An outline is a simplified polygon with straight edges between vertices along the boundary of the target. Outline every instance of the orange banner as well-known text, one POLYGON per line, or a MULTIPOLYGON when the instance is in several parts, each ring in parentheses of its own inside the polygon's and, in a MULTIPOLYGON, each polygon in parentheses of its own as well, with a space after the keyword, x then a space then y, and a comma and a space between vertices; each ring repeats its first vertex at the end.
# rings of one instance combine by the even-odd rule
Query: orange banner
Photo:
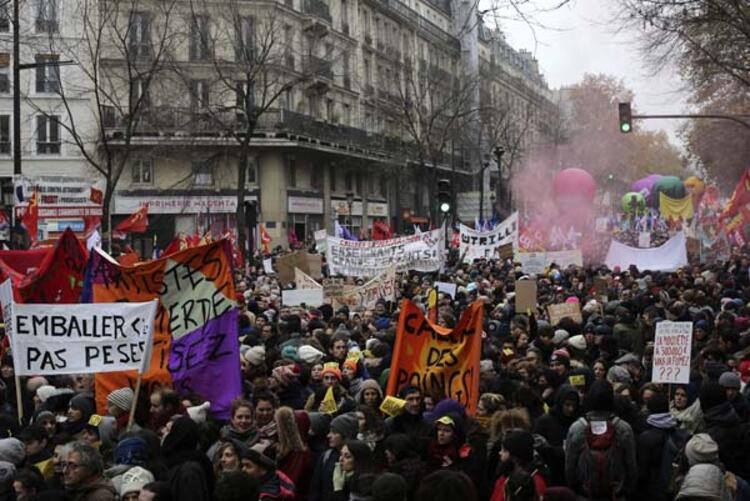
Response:
POLYGON ((481 353, 483 322, 483 304, 478 301, 469 306, 463 313, 455 329, 444 328, 429 321, 415 304, 408 300, 402 300, 394 351, 386 393, 394 396, 403 386, 412 385, 418 387, 426 394, 438 393, 458 401, 465 406, 470 415, 475 413, 479 396, 479 365, 481 353))

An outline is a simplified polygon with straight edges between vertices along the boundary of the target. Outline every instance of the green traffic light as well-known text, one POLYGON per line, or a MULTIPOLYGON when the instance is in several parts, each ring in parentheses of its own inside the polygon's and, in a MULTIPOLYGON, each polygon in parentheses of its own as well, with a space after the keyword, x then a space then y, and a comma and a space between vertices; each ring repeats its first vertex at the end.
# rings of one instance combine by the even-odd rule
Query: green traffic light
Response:
POLYGON ((622 123, 620 127, 622 133, 627 133, 631 132, 631 124, 627 123, 622 123))

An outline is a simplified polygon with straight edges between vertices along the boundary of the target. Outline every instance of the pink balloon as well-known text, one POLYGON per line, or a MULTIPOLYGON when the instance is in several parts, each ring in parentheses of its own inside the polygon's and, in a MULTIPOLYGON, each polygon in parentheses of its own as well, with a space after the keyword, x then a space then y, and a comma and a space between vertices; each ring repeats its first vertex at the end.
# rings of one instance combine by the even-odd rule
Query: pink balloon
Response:
POLYGON ((569 168, 561 171, 555 176, 553 183, 553 192, 556 200, 559 205, 562 201, 567 205, 572 202, 584 202, 591 204, 594 199, 597 187, 596 182, 591 174, 584 170, 579 168, 569 168))

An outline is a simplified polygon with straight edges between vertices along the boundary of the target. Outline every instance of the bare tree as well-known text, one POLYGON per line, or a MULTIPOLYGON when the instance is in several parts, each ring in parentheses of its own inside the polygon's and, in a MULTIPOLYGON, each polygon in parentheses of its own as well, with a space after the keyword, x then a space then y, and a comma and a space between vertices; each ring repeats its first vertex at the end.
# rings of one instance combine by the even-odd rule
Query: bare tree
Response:
POLYGON ((59 34, 57 26, 46 26, 49 35, 39 50, 47 53, 37 57, 37 91, 57 95, 60 104, 51 109, 44 101, 27 97, 26 101, 40 116, 36 131, 47 139, 47 153, 59 152, 59 148, 43 130, 50 123, 58 125, 63 132, 61 140, 75 148, 85 160, 106 182, 102 206, 103 213, 102 224, 106 241, 111 244, 110 212, 112 198, 119 180, 135 149, 133 141, 157 114, 153 111, 150 96, 165 68, 166 54, 172 50, 175 42, 172 21, 176 0, 149 2, 138 0, 79 0, 66 5, 70 10, 66 18, 76 21, 70 27, 74 34, 59 34), (60 62, 70 67, 67 77, 61 79, 60 62), (80 102, 85 103, 86 113, 81 113, 80 102))

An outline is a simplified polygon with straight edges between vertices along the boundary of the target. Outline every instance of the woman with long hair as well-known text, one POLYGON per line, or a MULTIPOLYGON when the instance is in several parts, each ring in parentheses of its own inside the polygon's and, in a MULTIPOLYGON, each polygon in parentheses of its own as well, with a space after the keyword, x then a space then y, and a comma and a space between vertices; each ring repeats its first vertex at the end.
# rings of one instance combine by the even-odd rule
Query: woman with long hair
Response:
POLYGON ((385 467, 386 462, 384 445, 385 433, 385 422, 376 410, 366 404, 360 404, 357 408, 356 412, 359 424, 359 432, 356 438, 366 443, 370 448, 373 453, 373 458, 377 468, 379 470, 385 467))
POLYGON ((307 498, 309 489, 309 482, 313 467, 312 455, 301 437, 294 411, 290 407, 282 406, 276 410, 274 418, 276 422, 278 434, 278 441, 276 445, 276 456, 277 468, 289 477, 295 485, 295 498, 300 501, 307 498))
POLYGON ((259 440, 260 436, 255 421, 255 410, 252 402, 239 398, 232 402, 230 414, 230 422, 221 428, 220 433, 220 439, 209 448, 208 453, 208 457, 214 459, 217 451, 223 441, 233 440, 248 448, 252 446, 259 440))
MULTIPOLYGON (((359 480, 362 476, 374 473, 375 469, 372 452, 367 444, 358 440, 347 440, 340 452, 340 457, 335 469, 333 478, 334 490, 334 499, 343 501, 351 499, 350 496, 359 486, 359 480)), ((357 494, 368 494, 366 493, 358 492, 357 494)))
POLYGON ((220 443, 213 457, 214 472, 217 479, 223 474, 240 470, 240 445, 236 441, 228 440, 220 443))

